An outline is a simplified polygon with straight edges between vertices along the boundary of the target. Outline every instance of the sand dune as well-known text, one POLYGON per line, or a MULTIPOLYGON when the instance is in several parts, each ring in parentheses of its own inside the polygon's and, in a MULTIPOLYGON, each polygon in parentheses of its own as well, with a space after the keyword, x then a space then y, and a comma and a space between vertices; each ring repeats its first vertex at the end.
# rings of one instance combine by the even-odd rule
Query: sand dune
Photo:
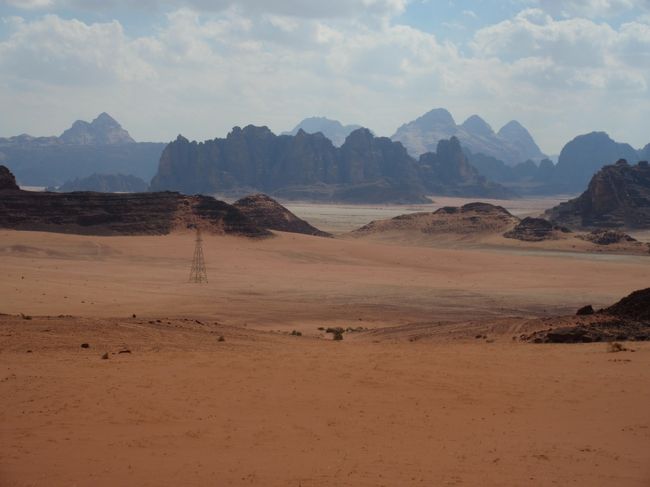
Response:
POLYGON ((282 233, 265 240, 204 236, 209 284, 187 283, 194 240, 192 232, 156 237, 93 237, 3 230, 0 235, 0 314, 0 351, 0 486, 147 485, 373 486, 378 485, 647 485, 649 481, 650 403, 650 344, 631 344, 635 352, 607 353, 605 345, 535 345, 512 341, 512 336, 535 329, 586 304, 603 307, 648 284, 650 261, 647 257, 486 248, 387 245, 376 241, 330 239, 282 233), (321 329, 329 326, 360 327, 367 330, 348 334, 338 343, 321 329))

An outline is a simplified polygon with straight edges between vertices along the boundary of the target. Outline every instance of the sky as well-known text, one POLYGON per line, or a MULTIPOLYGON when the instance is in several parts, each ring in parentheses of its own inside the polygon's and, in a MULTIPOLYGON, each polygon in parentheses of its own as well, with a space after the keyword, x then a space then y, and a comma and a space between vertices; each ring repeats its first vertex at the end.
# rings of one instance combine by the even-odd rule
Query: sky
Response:
POLYGON ((225 136, 234 125, 267 125, 276 133, 290 129, 307 116, 323 116, 368 127, 378 135, 391 136, 399 126, 436 107, 448 108, 458 123, 477 113, 497 130, 513 118, 526 125, 544 152, 555 155, 574 136, 597 130, 638 148, 650 143, 650 0, 238 0, 0 0, 0 137, 21 134, 58 135, 76 119, 90 120, 106 110, 139 141, 170 141, 180 133, 196 141, 225 136))

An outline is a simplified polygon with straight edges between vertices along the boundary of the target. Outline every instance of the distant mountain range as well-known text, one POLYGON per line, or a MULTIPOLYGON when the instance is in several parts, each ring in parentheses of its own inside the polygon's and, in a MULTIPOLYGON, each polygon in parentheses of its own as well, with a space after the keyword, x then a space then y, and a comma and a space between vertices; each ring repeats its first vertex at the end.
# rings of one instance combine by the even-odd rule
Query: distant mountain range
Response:
POLYGON ((0 138, 0 163, 10 168, 16 176, 20 184, 34 186, 59 186, 68 180, 87 177, 95 173, 114 174, 120 173, 133 175, 145 180, 149 181, 156 171, 160 156, 166 144, 162 143, 137 143, 131 137, 110 115, 103 113, 91 122, 77 121, 59 137, 34 137, 26 134, 8 138, 0 138))
POLYGON ((147 192, 149 184, 137 177, 132 175, 114 174, 96 174, 83 178, 77 178, 66 182, 58 188, 47 188, 48 191, 67 192, 82 191, 130 193, 147 192))
POLYGON ((331 140, 334 145, 339 147, 343 144, 350 133, 362 127, 359 125, 342 125, 339 121, 333 120, 323 117, 311 117, 303 120, 292 130, 288 132, 284 132, 280 135, 296 135, 300 129, 309 134, 321 133, 331 140))
POLYGON ((569 194, 582 192, 592 176, 602 167, 619 159, 635 162, 650 159, 650 144, 639 150, 613 140, 603 131, 578 136, 565 145, 556 164, 545 158, 527 130, 516 121, 508 123, 496 133, 477 115, 457 126, 448 110, 436 109, 401 127, 392 139, 376 137, 368 130, 322 117, 307 118, 287 135, 277 136, 264 127, 235 128, 226 138, 196 144, 180 138, 172 144, 136 142, 120 124, 104 112, 91 122, 77 121, 59 136, 35 137, 25 134, 0 140, 0 163, 10 167, 21 185, 57 187, 70 180, 68 188, 102 189, 112 191, 127 191, 130 184, 122 174, 152 182, 154 188, 171 188, 189 192, 232 192, 237 195, 257 191, 269 192, 281 198, 363 202, 422 202, 425 194, 477 196, 569 194), (418 159, 407 152, 404 145, 413 153, 420 153, 418 159))
POLYGON ((309 134, 300 129, 295 136, 274 134, 266 127, 248 126, 244 128, 235 127, 225 139, 208 140, 202 143, 192 142, 181 136, 167 147, 162 155, 158 173, 151 182, 151 190, 171 190, 186 193, 245 193, 260 191, 288 199, 296 199, 364 203, 415 203, 428 202, 427 195, 432 194, 480 197, 504 197, 511 194, 506 189, 483 178, 468 163, 457 139, 439 142, 436 153, 426 153, 417 161, 409 155, 401 144, 384 137, 375 137, 368 129, 360 128, 351 133, 339 149, 321 133, 309 134))
POLYGON ((529 160, 538 161, 546 157, 541 151, 526 128, 516 121, 511 121, 495 133, 489 124, 477 115, 473 115, 460 125, 457 125, 453 117, 446 109, 439 108, 430 111, 415 120, 402 125, 391 138, 402 143, 412 155, 416 156, 435 149, 439 141, 453 136, 459 139, 464 148, 473 153, 479 153, 493 157, 504 162, 508 165, 514 165, 529 160))

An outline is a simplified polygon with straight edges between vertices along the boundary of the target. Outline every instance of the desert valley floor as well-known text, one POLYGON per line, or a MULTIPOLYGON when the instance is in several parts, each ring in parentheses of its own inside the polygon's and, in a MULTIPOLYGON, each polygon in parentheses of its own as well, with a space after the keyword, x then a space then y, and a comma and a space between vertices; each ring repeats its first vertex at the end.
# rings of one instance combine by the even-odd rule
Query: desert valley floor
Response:
POLYGON ((160 237, 100 237, 0 230, 0 357, 0 486, 172 486, 235 485, 286 486, 519 485, 650 486, 650 342, 628 343, 633 352, 609 353, 605 344, 531 344, 517 338, 586 304, 602 308, 649 284, 649 256, 585 252, 479 242, 412 244, 345 237, 325 238, 283 233, 261 240, 206 235, 203 241, 210 283, 200 285, 187 283, 195 236, 189 232, 160 237), (332 341, 326 327, 354 328, 340 341, 332 341))

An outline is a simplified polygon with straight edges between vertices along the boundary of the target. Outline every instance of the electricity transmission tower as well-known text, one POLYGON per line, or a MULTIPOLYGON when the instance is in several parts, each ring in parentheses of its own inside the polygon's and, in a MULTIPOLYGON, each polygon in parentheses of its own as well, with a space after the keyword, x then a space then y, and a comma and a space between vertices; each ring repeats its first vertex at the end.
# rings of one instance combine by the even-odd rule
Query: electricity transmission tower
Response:
POLYGON ((196 238, 196 242, 190 276, 189 281, 195 283, 208 283, 207 275, 202 246, 202 239, 200 230, 197 226, 196 238))

